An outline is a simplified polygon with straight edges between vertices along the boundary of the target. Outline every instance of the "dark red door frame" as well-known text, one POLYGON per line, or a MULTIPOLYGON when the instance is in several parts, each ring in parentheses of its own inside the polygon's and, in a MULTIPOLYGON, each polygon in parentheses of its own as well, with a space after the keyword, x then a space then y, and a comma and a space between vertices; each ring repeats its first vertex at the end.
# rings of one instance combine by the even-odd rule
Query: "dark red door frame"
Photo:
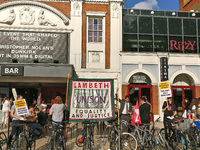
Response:
POLYGON ((174 96, 173 89, 178 89, 176 88, 182 89, 182 98, 183 106, 183 110, 184 112, 185 103, 184 98, 185 100, 185 96, 184 89, 188 88, 193 90, 193 98, 195 98, 195 86, 173 86, 171 87, 172 93, 173 98, 174 96))
MULTIPOLYGON (((152 94, 152 85, 129 85, 128 88, 128 95, 131 95, 129 93, 129 89, 132 88, 137 87, 135 88, 139 88, 138 102, 139 103, 140 102, 140 98, 145 95, 141 95, 141 88, 149 88, 150 90, 150 101, 152 109, 153 110, 152 94)), ((151 114, 151 121, 153 121, 153 111, 151 114)))

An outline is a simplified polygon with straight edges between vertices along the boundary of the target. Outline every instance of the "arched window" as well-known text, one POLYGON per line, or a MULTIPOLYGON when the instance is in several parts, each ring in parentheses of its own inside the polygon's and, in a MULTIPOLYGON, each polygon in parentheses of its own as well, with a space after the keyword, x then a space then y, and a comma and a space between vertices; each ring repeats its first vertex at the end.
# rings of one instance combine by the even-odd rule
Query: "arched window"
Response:
POLYGON ((129 84, 137 84, 150 85, 151 84, 151 80, 146 74, 142 73, 137 73, 133 75, 132 75, 129 80, 129 84))

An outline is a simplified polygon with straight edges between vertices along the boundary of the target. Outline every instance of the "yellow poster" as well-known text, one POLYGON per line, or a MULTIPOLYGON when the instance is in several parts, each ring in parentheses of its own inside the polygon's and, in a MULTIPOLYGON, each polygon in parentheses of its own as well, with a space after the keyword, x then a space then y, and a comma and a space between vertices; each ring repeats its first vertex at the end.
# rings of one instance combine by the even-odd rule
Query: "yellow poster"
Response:
POLYGON ((25 99, 21 100, 14 101, 15 105, 16 108, 25 107, 27 106, 26 103, 25 99))
POLYGON ((162 90, 166 89, 170 89, 170 85, 168 81, 166 82, 160 82, 159 85, 159 89, 162 90))

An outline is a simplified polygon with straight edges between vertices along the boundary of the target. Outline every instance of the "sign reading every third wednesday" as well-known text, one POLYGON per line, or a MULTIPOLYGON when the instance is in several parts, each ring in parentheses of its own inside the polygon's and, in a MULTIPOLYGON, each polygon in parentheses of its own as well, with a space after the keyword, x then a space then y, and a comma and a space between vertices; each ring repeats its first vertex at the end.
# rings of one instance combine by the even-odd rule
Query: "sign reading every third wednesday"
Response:
POLYGON ((167 82, 160 82, 159 85, 159 94, 161 98, 170 97, 172 96, 171 91, 171 90, 170 86, 169 81, 165 81, 167 82))
POLYGON ((1 66, 1 76, 23 76, 24 74, 24 67, 22 66, 1 66))

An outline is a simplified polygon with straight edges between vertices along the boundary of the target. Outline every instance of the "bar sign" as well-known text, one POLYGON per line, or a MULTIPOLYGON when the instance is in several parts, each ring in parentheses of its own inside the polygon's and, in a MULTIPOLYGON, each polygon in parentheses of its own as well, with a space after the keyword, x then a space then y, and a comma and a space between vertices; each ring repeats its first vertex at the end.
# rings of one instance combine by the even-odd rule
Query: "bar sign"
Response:
POLYGON ((1 66, 1 76, 23 76, 24 74, 24 67, 22 66, 1 66))

